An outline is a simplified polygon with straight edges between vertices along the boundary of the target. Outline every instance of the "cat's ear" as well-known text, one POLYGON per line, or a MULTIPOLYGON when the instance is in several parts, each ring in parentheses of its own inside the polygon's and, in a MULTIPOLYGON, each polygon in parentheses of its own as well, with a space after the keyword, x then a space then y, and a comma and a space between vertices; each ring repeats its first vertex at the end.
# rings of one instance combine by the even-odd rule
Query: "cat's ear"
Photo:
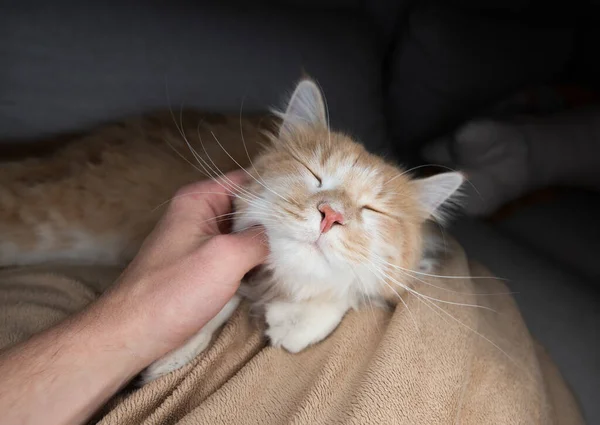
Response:
POLYGON ((426 219, 432 216, 438 219, 444 218, 440 207, 445 205, 453 197, 457 195, 458 191, 466 179, 463 174, 459 172, 446 172, 429 177, 420 179, 414 181, 417 189, 417 195, 420 203, 426 215, 426 219))
POLYGON ((280 134, 288 132, 292 132, 299 127, 304 126, 322 127, 327 128, 327 120, 325 107, 322 94, 317 84, 312 79, 303 79, 297 85, 287 105, 285 112, 277 114, 282 118, 282 123, 280 129, 280 134))

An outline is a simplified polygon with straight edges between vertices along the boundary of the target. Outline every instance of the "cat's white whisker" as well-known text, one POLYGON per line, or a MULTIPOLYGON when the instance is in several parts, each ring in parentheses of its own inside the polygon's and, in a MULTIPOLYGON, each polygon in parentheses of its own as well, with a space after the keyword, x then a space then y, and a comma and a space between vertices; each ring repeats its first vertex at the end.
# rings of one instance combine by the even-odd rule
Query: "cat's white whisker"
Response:
MULTIPOLYGON (((502 348, 484 335, 472 328, 467 325, 439 306, 435 304, 435 301, 428 297, 415 291, 409 291, 416 296, 419 301, 423 303, 431 309, 434 308, 440 311, 449 317, 456 322, 461 326, 467 329, 483 339, 490 344, 499 351, 505 356, 514 364, 521 369, 526 371, 529 378, 529 372, 524 368, 502 348)), ((406 289, 408 289, 405 285, 400 285, 406 289)), ((489 309, 493 312, 495 310, 489 309)))
MULTIPOLYGON (((218 184, 226 190, 233 194, 236 193, 229 187, 227 187, 217 180, 220 177, 215 178, 212 175, 203 164, 203 162, 208 165, 198 154, 192 146, 187 138, 185 133, 183 129, 183 124, 181 121, 181 128, 176 120, 173 112, 171 108, 169 107, 170 112, 174 123, 182 138, 188 147, 188 148, 200 166, 204 169, 204 174, 198 167, 194 165, 184 157, 176 150, 177 153, 181 156, 196 169, 218 184)), ((242 197, 237 194, 240 198, 245 200, 250 203, 250 201, 242 197)), ((180 122, 181 120, 181 114, 180 116, 180 122)))
POLYGON ((204 176, 210 180, 211 176, 207 174, 190 161, 173 146, 167 139, 163 137, 163 139, 167 144, 176 154, 190 165, 204 176))
POLYGON ((214 132, 210 131, 213 137, 217 143, 221 148, 229 157, 233 161, 249 176, 253 179, 259 184, 272 193, 289 203, 291 203, 290 200, 283 196, 278 193, 269 187, 262 183, 255 177, 239 164, 229 153, 223 146, 219 141, 215 135, 214 132))
POLYGON ((437 309, 449 317, 456 322, 461 326, 467 329, 483 339, 494 347, 498 350, 516 366, 520 369, 524 371, 529 379, 535 381, 534 377, 531 375, 530 371, 525 368, 496 343, 484 335, 467 325, 455 317, 439 306, 432 302, 427 300, 421 300, 424 302, 437 309))
POLYGON ((390 263, 379 257, 379 259, 387 265, 396 269, 402 270, 416 274, 421 275, 438 278, 453 279, 494 279, 498 280, 507 281, 508 279, 499 278, 494 276, 461 276, 455 275, 451 276, 445 275, 439 275, 426 273, 404 268, 400 266, 390 263))
POLYGON ((207 157, 213 165, 212 167, 191 145, 186 138, 185 140, 190 150, 198 162, 212 175, 214 175, 214 180, 216 181, 219 179, 223 180, 223 182, 229 185, 235 189, 239 192, 252 199, 258 200, 260 198, 255 194, 254 194, 247 189, 237 184, 227 177, 216 165, 208 153, 202 141, 202 139, 199 133, 199 127, 201 123, 198 123, 197 134, 200 143, 207 157))
MULTIPOLYGON (((168 204, 172 201, 176 199, 188 196, 199 194, 205 194, 224 195, 220 192, 195 191, 179 195, 177 195, 161 203, 150 211, 153 212, 162 207, 168 204)), ((265 212, 259 210, 259 211, 240 211, 229 213, 228 215, 254 214, 260 213, 266 215, 279 218, 283 218, 284 217, 275 212, 265 212)), ((226 196, 239 197, 238 195, 230 194, 226 196)))
MULTIPOLYGON (((191 145, 185 133, 182 120, 182 114, 180 110, 180 123, 178 124, 171 108, 169 108, 173 121, 182 138, 188 147, 188 148, 200 166, 202 167, 209 178, 214 181, 226 190, 230 191, 232 194, 235 193, 230 187, 227 187, 217 180, 222 177, 213 170, 209 165, 197 152, 191 145), (209 170, 209 169, 214 172, 215 176, 214 178, 209 170)), ((255 195, 240 186, 233 183, 230 179, 222 178, 224 181, 229 180, 229 184, 238 189, 238 192, 243 192, 247 196, 257 197, 255 195)), ((250 200, 243 197, 238 195, 238 197, 251 204, 250 200)), ((199 171, 200 171, 197 167, 193 167, 199 171)), ((256 205, 258 209, 260 206, 256 205)))
POLYGON ((382 279, 383 280, 379 280, 386 285, 390 290, 392 290, 397 297, 402 303, 405 307, 409 313, 414 324, 418 332, 421 333, 420 329, 415 318, 407 304, 399 293, 390 285, 382 279))
MULTIPOLYGON (((238 190, 242 191, 248 196, 259 201, 260 197, 253 193, 248 189, 237 184, 230 179, 226 177, 225 173, 222 172, 216 164, 208 152, 206 148, 200 135, 199 130, 200 122, 197 129, 197 135, 202 148, 206 156, 214 166, 214 170, 207 162, 206 164, 215 174, 228 181, 228 183, 238 188, 238 190)), ((245 172, 247 172, 240 164, 236 162, 236 165, 245 172)), ((214 136, 213 132, 210 133, 214 136)))
POLYGON ((349 267, 355 277, 361 291, 360 292, 364 303, 366 307, 367 303, 367 299, 370 307, 372 318, 379 332, 379 326, 376 319, 373 304, 370 296, 366 295, 367 289, 366 287, 350 263, 349 267))
POLYGON ((512 295, 516 293, 509 291, 507 292, 488 293, 468 292, 454 290, 433 284, 422 279, 416 276, 412 275, 413 272, 408 270, 409 269, 403 270, 398 269, 400 272, 405 274, 410 277, 426 285, 434 287, 445 291, 463 295, 482 296, 493 296, 508 295, 512 295))
POLYGON ((372 262, 365 257, 364 260, 371 264, 372 266, 376 267, 377 272, 381 275, 388 279, 392 282, 409 292, 436 302, 447 304, 456 305, 466 307, 478 308, 496 312, 496 311, 488 307, 475 304, 463 303, 456 302, 445 300, 440 299, 423 294, 415 290, 408 285, 403 284, 396 279, 391 276, 383 271, 377 268, 377 265, 372 262))
POLYGON ((254 207, 262 210, 266 210, 266 208, 262 206, 252 199, 246 196, 250 196, 257 200, 261 200, 258 197, 239 185, 236 184, 228 178, 222 173, 220 174, 211 167, 198 153, 191 145, 185 136, 183 133, 184 140, 193 155, 201 166, 212 176, 211 171, 216 176, 210 178, 222 187, 238 197, 254 207), (245 196, 241 196, 240 192, 244 194, 245 196), (223 183, 222 183, 218 180, 223 180, 223 183), (235 193, 233 189, 238 190, 235 193), (226 183, 229 186, 225 186, 226 183))
POLYGON ((408 269, 390 263, 375 254, 372 254, 382 263, 397 270, 422 283, 445 291, 465 295, 479 295, 486 296, 509 295, 515 294, 512 292, 485 293, 469 292, 454 290, 430 283, 423 280, 413 275, 424 275, 437 278, 458 279, 479 279, 477 278, 496 279, 492 276, 484 276, 480 277, 474 276, 449 276, 429 274, 408 269))

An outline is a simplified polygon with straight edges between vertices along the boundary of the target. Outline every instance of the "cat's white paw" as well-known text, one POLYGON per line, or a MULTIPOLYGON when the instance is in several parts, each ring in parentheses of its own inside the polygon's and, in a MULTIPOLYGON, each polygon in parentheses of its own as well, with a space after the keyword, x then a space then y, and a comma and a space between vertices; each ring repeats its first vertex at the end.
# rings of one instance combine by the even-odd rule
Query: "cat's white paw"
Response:
POLYGON ((265 317, 268 327, 266 334, 274 347, 281 347, 292 353, 297 353, 327 337, 337 326, 348 308, 344 305, 337 304, 307 303, 275 302, 267 305, 265 317))

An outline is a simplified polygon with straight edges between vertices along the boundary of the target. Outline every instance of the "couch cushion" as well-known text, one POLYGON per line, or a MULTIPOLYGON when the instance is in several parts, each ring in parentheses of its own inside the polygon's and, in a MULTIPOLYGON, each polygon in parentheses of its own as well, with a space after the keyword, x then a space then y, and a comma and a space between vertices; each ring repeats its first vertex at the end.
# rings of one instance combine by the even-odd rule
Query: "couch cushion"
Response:
POLYGON ((508 279, 507 283, 511 290, 516 292, 515 297, 530 331, 546 348, 571 386, 581 403, 589 423, 600 423, 600 405, 596 402, 600 389, 600 362, 599 330, 600 316, 600 292, 597 286, 567 271, 555 263, 527 249, 481 221, 469 219, 463 219, 454 224, 451 231, 463 246, 470 257, 486 265, 497 276, 508 279))
POLYGON ((597 259, 600 251, 600 227, 597 223, 600 212, 600 196, 596 193, 580 191, 559 192, 554 197, 525 206, 504 218, 495 225, 504 234, 533 250, 545 256, 553 262, 571 270, 573 274, 580 275, 590 281, 600 285, 600 264, 597 259))
POLYGON ((332 126, 349 131, 363 140, 372 149, 383 149, 386 141, 382 110, 381 75, 381 54, 366 20, 348 13, 304 10, 243 10, 195 2, 145 2, 143 7, 131 0, 101 2, 90 8, 85 2, 69 2, 58 0, 50 3, 39 1, 35 7, 22 3, 5 6, 0 14, 0 55, 4 63, 0 70, 0 139, 23 139, 76 130, 143 111, 171 106, 176 112, 182 106, 239 113, 243 101, 244 111, 264 110, 270 106, 279 106, 303 71, 315 77, 324 88, 331 115, 332 126))
POLYGON ((440 1, 438 6, 421 6, 412 12, 404 31, 399 33, 389 72, 388 110, 391 135, 396 146, 403 149, 414 148, 430 138, 442 134, 496 100, 529 83, 551 80, 562 71, 569 57, 573 36, 573 24, 567 17, 555 16, 522 17, 518 13, 461 9, 440 1))

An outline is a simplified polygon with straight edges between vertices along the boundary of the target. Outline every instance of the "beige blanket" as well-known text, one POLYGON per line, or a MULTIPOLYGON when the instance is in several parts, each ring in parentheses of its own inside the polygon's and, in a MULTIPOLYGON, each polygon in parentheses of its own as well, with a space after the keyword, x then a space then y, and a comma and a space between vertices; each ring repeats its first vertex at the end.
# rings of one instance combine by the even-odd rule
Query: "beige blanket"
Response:
MULTIPOLYGON (((246 306, 241 307, 216 338, 212 346, 189 365, 141 389, 120 394, 106 408, 98 420, 103 424, 314 424, 545 424, 578 424, 583 422, 574 399, 554 365, 530 336, 510 295, 468 295, 464 293, 506 293, 506 287, 496 279, 446 279, 423 276, 422 282, 416 282, 414 288, 431 299, 406 293, 394 313, 375 309, 349 313, 335 332, 325 341, 295 356, 267 346, 262 336, 262 324, 249 316, 246 306), (476 304, 496 311, 448 303, 476 304)), ((0 345, 6 346, 46 327, 86 305, 115 278, 118 271, 98 268, 56 269, 51 274, 39 269, 6 270, 0 273, 0 345)), ((440 272, 444 275, 488 275, 482 267, 468 264, 461 249, 455 246, 440 272)))

